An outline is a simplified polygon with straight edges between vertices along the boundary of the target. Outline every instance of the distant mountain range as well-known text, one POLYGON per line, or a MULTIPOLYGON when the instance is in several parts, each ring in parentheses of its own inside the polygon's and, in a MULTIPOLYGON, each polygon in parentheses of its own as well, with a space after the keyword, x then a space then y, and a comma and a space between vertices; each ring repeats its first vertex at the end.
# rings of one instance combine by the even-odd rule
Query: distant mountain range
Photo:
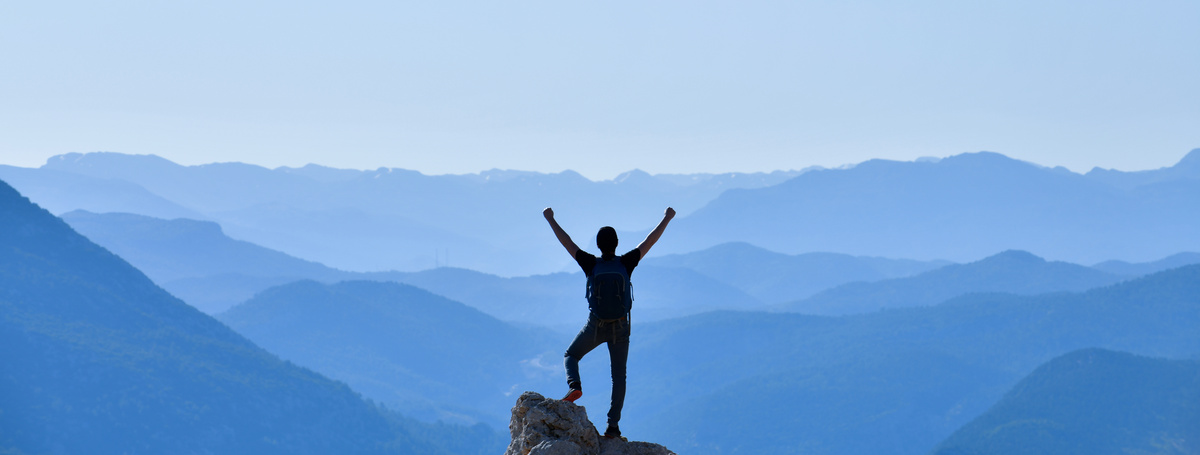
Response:
POLYGON ((1070 353, 1047 362, 1021 381, 988 411, 957 431, 933 451, 933 455, 1000 455, 1018 453, 1034 455, 1159 453, 1164 454, 1200 454, 1200 361, 1156 359, 1099 349, 1087 349, 1070 353))
MULTIPOLYGON (((59 155, 37 170, 0 165, 0 179, 11 180, 17 188, 58 214, 79 209, 100 213, 119 211, 169 219, 179 217, 216 221, 234 237, 341 269, 355 271, 418 270, 447 265, 471 268, 507 277, 559 271, 570 264, 540 215, 545 206, 558 207, 560 221, 587 248, 598 227, 610 225, 626 232, 654 225, 668 205, 685 214, 700 207, 726 189, 771 186, 801 173, 795 172, 670 175, 652 176, 640 171, 630 171, 610 181, 593 182, 571 171, 555 174, 494 170, 478 174, 431 176, 401 169, 358 171, 312 166, 270 169, 238 163, 182 166, 155 156, 92 153, 59 155)), ((631 246, 641 239, 624 239, 631 246)))
POLYGON ((229 238, 216 222, 185 219, 166 220, 139 215, 120 213, 98 214, 77 210, 62 215, 62 219, 79 232, 133 264, 159 285, 181 299, 210 314, 216 314, 248 299, 256 293, 273 286, 304 279, 311 279, 330 282, 352 279, 357 275, 331 268, 250 243, 229 238))
POLYGON ((259 345, 287 360, 344 382, 375 401, 424 420, 472 424, 483 421, 498 429, 506 427, 512 402, 525 390, 545 389, 548 384, 559 385, 561 379, 561 341, 540 331, 516 328, 462 304, 405 284, 362 281, 349 281, 328 285, 306 280, 270 289, 218 316, 220 320, 259 345))
POLYGON ((630 400, 626 408, 632 438, 648 433, 681 453, 712 454, 719 453, 924 454, 1001 399, 1005 392, 1043 363, 1074 350, 1095 347, 1170 358, 1187 358, 1200 353, 1200 305, 1200 265, 1192 265, 1081 293, 1059 293, 1031 296, 1004 294, 972 294, 929 307, 899 309, 852 316, 830 317, 789 314, 718 312, 642 325, 631 353, 630 400))
POLYGON ((1200 253, 1188 252, 1172 255, 1161 260, 1144 263, 1131 263, 1124 261, 1105 261, 1094 265, 1093 268, 1110 273, 1120 275, 1133 276, 1149 274, 1168 269, 1180 267, 1187 265, 1200 263, 1200 253))
POLYGON ((278 359, 220 323, 166 293, 129 264, 74 232, 68 225, 0 182, 0 339, 0 365, 0 453, 161 453, 316 454, 330 453, 409 454, 494 453, 504 446, 488 429, 421 424, 365 402, 345 385, 278 359))
MULTIPOLYGON (((229 327, 201 314, 163 292, 132 267, 10 191, 0 199, 0 339, 6 375, 0 375, 0 449, 30 453, 138 450, 155 453, 201 450, 230 453, 497 453, 496 435, 485 428, 422 424, 363 401, 346 387, 273 356, 228 328, 235 325, 286 359, 327 372, 390 403, 456 421, 493 421, 505 409, 503 385, 534 388, 552 396, 563 391, 557 360, 571 334, 529 331, 411 286, 496 311, 535 311, 519 318, 526 325, 559 311, 583 312, 581 275, 563 273, 510 279, 452 267, 416 273, 350 274, 358 278, 405 277, 412 284, 292 282, 260 291, 250 303, 223 316, 229 327), (487 390, 461 391, 462 383, 487 390)), ((1167 358, 1190 358, 1200 353, 1200 265, 1184 266, 1084 291, 1031 295, 968 293, 934 305, 836 317, 722 310, 655 322, 638 315, 719 296, 720 289, 760 302, 737 287, 691 268, 653 264, 653 256, 633 275, 638 294, 629 369, 630 389, 622 427, 630 438, 655 440, 686 453, 924 454, 996 405, 1039 366, 1073 350, 1096 347, 1167 358), (676 294, 677 301, 654 296, 656 292, 676 294)), ((110 239, 111 244, 148 254, 138 260, 162 269, 146 275, 176 275, 287 278, 286 273, 250 275, 272 269, 317 273, 333 270, 222 236, 215 225, 78 213, 73 215, 115 235, 124 221, 145 228, 146 245, 110 239), (173 246, 172 229, 197 242, 191 249, 173 246)), ((982 275, 1039 293, 1039 277, 1067 277, 1077 284, 1109 274, 1085 267, 1044 261, 1024 252, 1008 252, 973 264, 950 265, 876 283, 942 276, 928 287, 959 285, 982 275)), ((600 349, 581 364, 588 391, 579 403, 592 409, 607 408, 608 360, 600 349)), ((756 264, 707 272, 748 286, 756 264)), ((735 244, 727 251, 763 254, 735 244)), ((581 315, 566 315, 577 328, 581 315)))
POLYGON ((845 284, 821 292, 809 298, 783 305, 779 309, 810 314, 837 315, 872 312, 883 309, 933 305, 964 294, 1000 292, 1025 295, 1070 291, 1076 292, 1115 283, 1130 277, 1105 272, 1088 267, 1062 262, 1050 262, 1024 251, 1007 251, 972 263, 949 265, 910 277, 890 279, 867 283, 863 282, 845 284))
MULTIPOLYGON (((1179 254, 1149 264, 1107 262, 1097 265, 1112 268, 1113 273, 1061 262, 1049 262, 1025 252, 1007 252, 968 265, 862 257, 825 253, 784 255, 743 243, 729 243, 694 253, 649 257, 635 273, 636 317, 644 322, 722 309, 749 310, 766 308, 768 303, 783 304, 775 309, 822 314, 844 314, 905 306, 930 305, 970 292, 1007 292, 1019 294, 1082 290, 1176 266, 1200 262, 1200 254, 1179 254), (797 302, 793 296, 808 297, 797 302)), ((443 268, 411 273, 397 272, 357 273, 338 270, 225 236, 217 223, 184 219, 164 220, 129 214, 96 214, 76 210, 62 216, 76 230, 131 262, 166 290, 210 314, 219 313, 271 287, 307 278, 328 284, 348 280, 394 281, 411 284, 469 305, 504 321, 553 326, 570 332, 586 315, 581 295, 584 281, 579 272, 506 278, 458 268, 443 268)))
MULTIPOLYGON (((506 278, 464 269, 445 267, 413 273, 397 272, 359 273, 338 270, 225 236, 217 223, 182 219, 164 220, 129 214, 95 214, 79 210, 62 215, 64 219, 80 232, 130 261, 167 290, 210 314, 217 314, 273 286, 306 279, 329 283, 347 280, 370 280, 408 283, 467 304, 503 320, 528 324, 553 326, 572 331, 586 319, 587 309, 583 296, 585 282, 581 272, 506 278)), ((646 265, 638 268, 634 275, 636 317, 643 322, 719 309, 750 309, 763 307, 763 303, 731 285, 716 281, 689 269, 646 265)))
POLYGON ((651 265, 689 268, 717 281, 731 285, 764 302, 775 304, 793 301, 810 296, 820 291, 850 282, 868 282, 913 275, 950 264, 948 261, 921 261, 851 256, 833 253, 808 253, 796 255, 777 253, 744 242, 733 242, 718 245, 696 252, 646 258, 645 263, 651 265))
POLYGON ((98 213, 119 212, 135 213, 166 219, 182 218, 203 219, 203 215, 153 193, 140 185, 126 181, 82 175, 77 173, 56 171, 43 168, 31 169, 0 165, 0 179, 17 189, 37 203, 53 213, 60 214, 71 210, 82 209, 98 213))
POLYGON ((302 260, 278 251, 227 237, 216 222, 181 219, 166 220, 124 213, 99 214, 83 211, 73 211, 62 215, 62 219, 90 239, 104 246, 137 266, 156 282, 169 283, 180 279, 225 274, 236 274, 321 279, 340 279, 351 275, 315 262, 302 260))
POLYGON ((571 260, 562 254, 539 213, 546 205, 558 208, 559 220, 582 248, 592 249, 591 235, 603 224, 617 227, 627 248, 640 240, 669 204, 682 213, 656 248, 655 254, 688 253, 731 242, 744 242, 787 254, 831 252, 856 256, 968 261, 1009 249, 1025 250, 1046 258, 1091 264, 1102 260, 1147 261, 1183 251, 1200 251, 1200 237, 1193 235, 1200 213, 1186 208, 1200 205, 1200 149, 1168 168, 1138 172, 1096 170, 1083 175, 1014 160, 995 153, 974 153, 917 162, 869 161, 847 168, 761 174, 651 175, 636 170, 610 181, 592 182, 570 171, 557 174, 503 171, 453 176, 429 176, 399 169, 359 171, 317 167, 267 169, 239 163, 181 166, 157 157, 101 153, 61 155, 36 170, 0 165, 0 176, 58 214, 78 209, 100 213, 120 211, 170 219, 181 217, 219 222, 230 236, 348 271, 414 271, 450 265, 507 277, 571 270, 571 260))
POLYGON ((1148 185, 1167 182, 1200 178, 1200 149, 1194 149, 1174 166, 1160 169, 1129 172, 1108 169, 1094 168, 1085 175, 1089 179, 1102 182, 1112 186, 1127 189, 1133 189, 1148 185))
POLYGON ((829 251, 857 255, 966 261, 1009 249, 1026 250, 1045 257, 1079 263, 1091 263, 1111 259, 1145 261, 1184 251, 1200 251, 1200 236, 1193 235, 1200 222, 1200 211, 1185 208, 1200 207, 1200 148, 1191 152, 1174 167, 1152 172, 1145 178, 1108 171, 1079 175, 1060 168, 1049 169, 993 153, 968 153, 935 161, 907 162, 871 160, 847 169, 816 170, 770 187, 727 191, 699 210, 675 223, 667 251, 684 252, 732 241, 742 241, 786 253, 829 251))
MULTIPOLYGON (((417 286, 468 304, 509 322, 547 326, 570 332, 577 331, 587 318, 588 310, 584 295, 586 280, 582 272, 507 278, 494 277, 467 270, 443 268, 409 274, 383 274, 379 275, 417 286)), ((733 287, 710 279, 689 269, 639 266, 631 277, 634 293, 632 317, 641 323, 700 313, 717 309, 762 309, 762 303, 733 287)))

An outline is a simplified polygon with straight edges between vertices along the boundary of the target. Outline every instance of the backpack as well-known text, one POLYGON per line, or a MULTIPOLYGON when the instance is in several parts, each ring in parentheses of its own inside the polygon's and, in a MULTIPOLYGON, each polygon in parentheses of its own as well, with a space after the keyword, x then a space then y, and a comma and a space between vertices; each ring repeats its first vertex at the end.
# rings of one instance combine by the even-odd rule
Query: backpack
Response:
POLYGON ((618 258, 608 259, 597 259, 592 275, 588 278, 586 297, 591 311, 598 318, 602 320, 614 320, 622 318, 629 314, 633 302, 632 291, 628 271, 618 258))

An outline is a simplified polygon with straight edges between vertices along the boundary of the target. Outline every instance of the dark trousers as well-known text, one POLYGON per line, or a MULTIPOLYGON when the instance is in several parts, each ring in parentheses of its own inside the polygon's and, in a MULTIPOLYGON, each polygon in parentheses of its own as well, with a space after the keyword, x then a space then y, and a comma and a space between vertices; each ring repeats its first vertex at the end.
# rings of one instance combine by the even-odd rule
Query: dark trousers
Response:
POLYGON ((565 353, 565 364, 568 386, 574 389, 582 390, 579 369, 579 360, 602 343, 607 343, 610 357, 613 386, 608 421, 609 425, 616 425, 620 419, 626 392, 626 366, 629 352, 630 326, 628 318, 610 322, 601 322, 594 314, 590 314, 587 323, 575 338, 565 353))

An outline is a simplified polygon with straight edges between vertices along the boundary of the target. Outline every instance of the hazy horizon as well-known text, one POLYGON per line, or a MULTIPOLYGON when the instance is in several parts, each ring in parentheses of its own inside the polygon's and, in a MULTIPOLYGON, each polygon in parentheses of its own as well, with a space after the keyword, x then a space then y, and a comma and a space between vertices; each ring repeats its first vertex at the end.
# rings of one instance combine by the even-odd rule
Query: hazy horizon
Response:
POLYGON ((493 168, 556 172, 569 168, 597 180, 636 168, 652 173, 747 172, 839 165, 875 158, 905 160, 983 150, 1083 173, 1093 167, 1139 170, 1168 166, 1200 142, 1200 55, 1199 3, 1178 1, 1130 4, 1122 2, 961 4, 927 1, 899 5, 883 2, 703 2, 502 5, 473 1, 412 4, 367 1, 350 4, 232 3, 103 4, 70 2, 13 4, 0 19, 0 53, 13 71, 0 72, 1 157, 7 163, 32 166, 56 154, 105 150, 131 154, 153 153, 184 165, 235 160, 273 167, 312 163, 341 168, 398 167, 430 174, 471 173, 493 168))
MULTIPOLYGON (((996 153, 1045 168, 1064 168, 1076 174, 1085 174, 1089 171, 1098 167, 1079 170, 1022 159, 998 152, 983 150, 979 151, 964 152, 946 156, 922 156, 909 159, 871 158, 856 162, 848 162, 832 166, 812 165, 801 168, 778 169, 747 171, 689 172, 651 172, 637 168, 631 168, 609 176, 594 177, 570 168, 557 171, 545 171, 511 168, 492 168, 469 172, 430 173, 417 169, 398 167, 379 166, 371 167, 345 167, 331 166, 313 162, 296 165, 269 166, 260 163, 244 161, 214 161, 190 163, 177 161, 157 153, 133 154, 111 151, 71 152, 48 156, 36 165, 25 165, 0 161, 0 165, 6 165, 30 168, 39 168, 55 157, 75 154, 84 155, 92 153, 109 153, 132 156, 152 156, 165 159, 181 166, 201 166, 214 164, 235 163, 252 165, 272 170, 281 169, 299 169, 309 166, 317 166, 337 170, 372 171, 383 169, 414 171, 426 176, 451 176, 480 175, 491 172, 502 172, 555 174, 565 172, 573 172, 595 182, 610 181, 633 172, 645 172, 653 176, 668 175, 715 175, 744 173, 748 174, 761 173, 767 174, 777 172, 802 172, 814 169, 848 169, 868 161, 878 160, 900 162, 913 162, 943 159, 964 154, 985 153, 996 153)), ((1200 146, 1181 153, 1174 161, 1159 167, 1140 169, 1099 168, 1124 172, 1134 172, 1167 168, 1176 164, 1193 150, 1200 150, 1200 146)))

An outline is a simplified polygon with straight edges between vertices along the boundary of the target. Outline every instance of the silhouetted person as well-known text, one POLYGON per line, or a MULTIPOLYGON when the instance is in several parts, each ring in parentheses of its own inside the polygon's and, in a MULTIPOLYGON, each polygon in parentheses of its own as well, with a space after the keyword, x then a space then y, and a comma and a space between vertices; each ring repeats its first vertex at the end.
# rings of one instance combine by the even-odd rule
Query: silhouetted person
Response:
POLYGON ((573 402, 583 395, 578 365, 581 358, 602 343, 607 343, 610 356, 613 387, 607 428, 603 436, 609 438, 620 437, 620 431, 618 427, 626 391, 626 366, 629 352, 630 326, 629 312, 632 304, 632 292, 629 278, 633 270, 658 240, 676 212, 668 206, 662 220, 638 247, 618 257, 614 254, 619 243, 615 229, 607 226, 600 229, 595 240, 602 254, 600 258, 578 248, 565 231, 556 223, 552 208, 546 208, 543 213, 561 244, 580 266, 588 279, 586 293, 590 311, 587 322, 566 351, 564 360, 569 391, 563 400, 573 402))

